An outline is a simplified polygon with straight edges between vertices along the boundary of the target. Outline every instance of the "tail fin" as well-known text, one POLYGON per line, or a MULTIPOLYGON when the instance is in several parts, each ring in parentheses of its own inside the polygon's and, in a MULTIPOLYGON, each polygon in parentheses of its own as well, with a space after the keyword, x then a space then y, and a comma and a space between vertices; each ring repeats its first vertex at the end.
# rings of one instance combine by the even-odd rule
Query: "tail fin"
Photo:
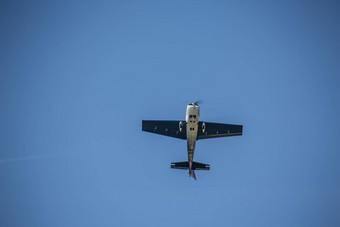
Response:
POLYGON ((189 176, 192 177, 196 180, 196 176, 194 170, 189 170, 189 176))

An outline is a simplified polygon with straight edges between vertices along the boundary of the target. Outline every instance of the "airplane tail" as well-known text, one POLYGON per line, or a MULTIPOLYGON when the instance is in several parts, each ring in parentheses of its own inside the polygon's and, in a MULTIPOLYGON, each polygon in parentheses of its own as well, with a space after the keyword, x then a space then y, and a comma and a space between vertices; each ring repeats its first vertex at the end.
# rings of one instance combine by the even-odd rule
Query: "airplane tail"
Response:
POLYGON ((196 176, 194 170, 190 170, 189 168, 189 176, 194 178, 196 181, 196 176))
POLYGON ((171 163, 171 168, 176 169, 182 169, 184 170, 189 169, 189 175, 190 176, 194 178, 196 181, 196 178, 194 170, 210 170, 210 166, 209 164, 205 164, 196 162, 192 162, 192 167, 190 170, 189 167, 189 163, 187 162, 175 162, 171 163))
MULTIPOLYGON (((210 170, 210 166, 209 164, 205 164, 196 162, 192 162, 192 168, 190 169, 195 170, 210 170)), ((187 162, 172 162, 171 164, 171 168, 178 169, 189 169, 189 163, 187 162)))

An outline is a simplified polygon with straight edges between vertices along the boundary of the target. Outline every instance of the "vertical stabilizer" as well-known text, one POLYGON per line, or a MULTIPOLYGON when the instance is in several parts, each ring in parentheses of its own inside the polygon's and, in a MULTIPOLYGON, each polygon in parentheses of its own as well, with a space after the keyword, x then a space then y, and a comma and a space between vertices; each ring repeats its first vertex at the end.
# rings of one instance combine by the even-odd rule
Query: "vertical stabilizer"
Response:
POLYGON ((196 181, 196 178, 194 170, 189 169, 189 176, 193 177, 196 181))

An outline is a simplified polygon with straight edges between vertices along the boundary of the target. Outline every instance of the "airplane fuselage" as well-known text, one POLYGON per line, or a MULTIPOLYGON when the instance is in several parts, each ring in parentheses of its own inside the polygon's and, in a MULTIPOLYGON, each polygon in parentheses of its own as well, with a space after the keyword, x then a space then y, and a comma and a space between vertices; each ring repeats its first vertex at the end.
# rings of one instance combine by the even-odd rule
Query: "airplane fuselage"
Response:
POLYGON ((189 104, 188 106, 187 104, 186 117, 186 123, 187 147, 188 155, 189 173, 191 176, 195 178, 195 174, 194 173, 191 169, 192 169, 192 166, 195 149, 196 142, 197 138, 197 134, 199 118, 200 110, 198 105, 193 104, 189 104))

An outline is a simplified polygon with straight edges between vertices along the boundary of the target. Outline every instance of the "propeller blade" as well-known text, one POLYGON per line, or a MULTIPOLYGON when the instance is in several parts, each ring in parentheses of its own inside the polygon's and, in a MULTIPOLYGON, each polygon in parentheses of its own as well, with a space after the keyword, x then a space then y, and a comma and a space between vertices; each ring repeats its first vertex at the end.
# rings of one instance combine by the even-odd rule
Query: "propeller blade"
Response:
POLYGON ((192 104, 199 105, 197 104, 202 104, 202 101, 200 100, 197 101, 192 104))

